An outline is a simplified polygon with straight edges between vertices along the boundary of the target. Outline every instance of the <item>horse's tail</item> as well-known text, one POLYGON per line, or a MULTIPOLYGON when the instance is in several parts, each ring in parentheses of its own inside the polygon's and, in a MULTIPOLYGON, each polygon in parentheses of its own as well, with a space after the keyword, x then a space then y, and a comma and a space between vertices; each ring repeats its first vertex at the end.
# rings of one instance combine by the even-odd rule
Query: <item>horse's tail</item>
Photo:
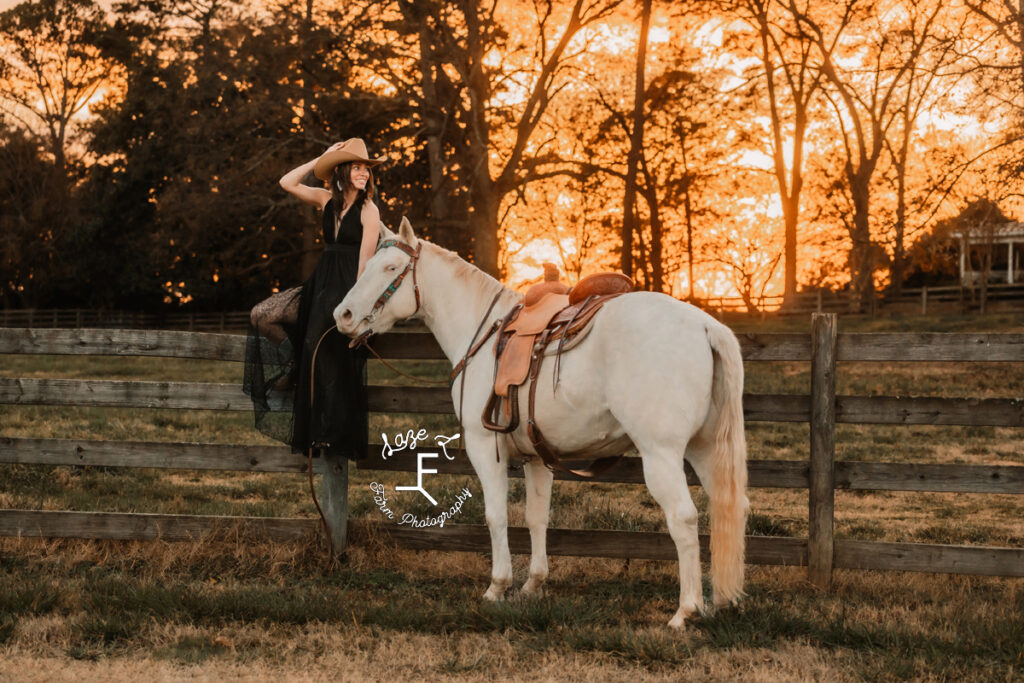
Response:
POLYGON ((711 578, 715 603, 720 605, 737 601, 743 594, 745 531, 748 504, 745 492, 747 481, 746 448, 742 400, 743 388, 743 367, 740 346, 732 331, 715 321, 707 327, 707 336, 713 352, 714 363, 713 368, 712 402, 716 418, 711 468, 710 518, 711 578))

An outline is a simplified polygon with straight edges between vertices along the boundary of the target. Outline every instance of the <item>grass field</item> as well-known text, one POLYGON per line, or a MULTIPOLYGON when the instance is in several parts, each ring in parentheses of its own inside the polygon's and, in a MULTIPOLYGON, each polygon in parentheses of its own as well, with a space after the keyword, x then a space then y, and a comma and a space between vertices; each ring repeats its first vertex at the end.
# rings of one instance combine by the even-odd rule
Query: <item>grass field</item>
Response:
MULTIPOLYGON (((398 676, 487 679, 512 673, 522 679, 617 680, 687 676, 724 680, 875 680, 880 679, 1013 680, 1024 672, 1024 581, 895 573, 839 571, 831 593, 813 591, 801 569, 750 567, 747 599, 739 606, 700 618, 682 635, 664 628, 678 596, 676 565, 664 562, 555 558, 544 599, 484 605, 490 559, 476 554, 402 551, 378 545, 353 548, 340 571, 325 573, 316 539, 273 545, 254 539, 221 537, 188 544, 3 539, 0 548, 0 678, 183 676, 388 679, 398 676)), ((127 511, 268 516, 315 516, 303 476, 296 475, 0 465, 0 508, 127 511)), ((839 491, 836 496, 838 538, 1024 547, 1024 502, 1020 496, 839 491)), ((0 406, 0 436, 266 444, 246 413, 0 406)), ((839 459, 1024 465, 1021 429, 973 427, 903 427, 840 425, 836 433, 839 459)), ((844 363, 839 365, 838 391, 845 394, 1024 397, 1024 364, 844 363)), ((164 359, 0 356, 2 376, 240 382, 238 364, 164 359)), ((642 486, 555 483, 551 524, 555 527, 664 531, 662 513, 642 486)), ((749 534, 806 536, 807 491, 752 488, 749 534)), ((1024 315, 840 321, 840 331, 1024 331, 1024 315)), ((807 425, 750 423, 747 430, 750 458, 804 459, 808 441, 807 425)), ((746 389, 750 393, 806 393, 810 368, 799 363, 748 363, 746 389)), ((354 519, 380 520, 368 484, 410 483, 407 474, 352 470, 350 510, 354 519)), ((450 416, 373 416, 371 435, 422 426, 432 433, 455 433, 458 427, 450 416)), ((474 493, 457 521, 484 523, 479 487, 472 477, 448 477, 444 496, 467 485, 474 493)), ((736 331, 807 331, 807 318, 733 324, 736 331)), ((522 480, 512 482, 510 522, 522 526, 522 480)), ((445 363, 406 363, 404 368, 443 377, 445 363)), ((371 383, 400 383, 383 367, 371 366, 371 383)), ((528 557, 515 557, 516 578, 522 582, 528 557)))

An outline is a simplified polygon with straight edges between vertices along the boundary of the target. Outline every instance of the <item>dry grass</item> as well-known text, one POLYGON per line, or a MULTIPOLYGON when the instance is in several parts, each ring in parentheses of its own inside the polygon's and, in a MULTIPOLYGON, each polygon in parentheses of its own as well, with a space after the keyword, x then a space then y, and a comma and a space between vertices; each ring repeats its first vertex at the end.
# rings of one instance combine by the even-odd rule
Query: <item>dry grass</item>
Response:
MULTIPOLYGON (((1019 670, 1020 643, 1024 641, 1024 586, 1009 580, 838 571, 832 593, 816 593, 805 582, 800 569, 751 568, 747 599, 741 606, 698 619, 682 634, 663 628, 675 597, 675 568, 671 563, 555 558, 547 597, 493 606, 480 602, 488 563, 474 554, 405 551, 387 547, 353 548, 343 569, 325 575, 316 543, 270 544, 215 538, 191 544, 22 540, 0 540, 5 571, 0 579, 0 603, 8 621, 0 629, 0 678, 41 679, 162 677, 322 679, 344 671, 343 680, 382 680, 415 675, 433 680, 483 680, 512 675, 518 680, 671 680, 698 676, 712 680, 988 679, 1010 681, 1019 670)), ((515 558, 518 577, 525 573, 525 558, 515 558)))
MULTIPOLYGON (((480 602, 490 569, 488 557, 474 554, 404 551, 374 543, 351 549, 345 567, 325 575, 318 543, 272 544, 224 535, 188 544, 0 539, 0 680, 257 678, 374 680, 415 675, 431 679, 608 680, 703 678, 714 680, 1013 680, 1024 667, 1024 588, 1019 580, 866 572, 837 572, 835 590, 824 595, 809 588, 800 569, 750 567, 747 600, 737 608, 702 617, 682 635, 664 629, 678 595, 675 563, 552 557, 552 576, 546 598, 494 607, 480 602)), ((304 479, 295 475, 94 468, 2 466, 0 507, 315 517, 304 479)), ((1024 502, 1018 496, 838 491, 836 499, 838 537, 874 540, 1024 546, 1024 502)), ((270 444, 252 429, 249 415, 211 412, 0 406, 0 436, 270 444)), ((1019 428, 838 426, 837 440, 840 459, 901 462, 1024 464, 1019 428)), ((1024 386, 1024 364, 856 364, 839 366, 840 393, 1012 397, 1024 386)), ((241 369, 235 364, 151 359, 3 356, 0 363, 6 376, 237 382, 241 369)), ((642 486, 555 483, 552 527, 664 530, 664 516, 642 486)), ((751 489, 750 534, 806 536, 806 490, 751 489)), ((804 459, 808 441, 807 425, 756 423, 747 425, 751 459, 804 459)), ((760 363, 747 366, 747 392, 806 392, 809 382, 808 367, 794 363, 760 363)), ((350 510, 356 519, 380 520, 367 485, 408 483, 406 474, 352 471, 350 510)), ((932 320, 932 330, 1024 331, 1024 316, 932 320)), ((450 417, 376 416, 370 433, 422 426, 435 434, 457 431, 450 417)), ((847 331, 887 331, 907 328, 899 321, 840 322, 847 331)), ((511 524, 523 525, 523 483, 511 483, 511 524)), ((460 516, 460 522, 483 523, 482 498, 474 494, 460 516)), ((756 325, 757 331, 805 330, 804 320, 756 325)), ((451 477, 445 490, 480 489, 472 477, 451 477)), ((527 557, 515 557, 517 580, 525 578, 527 557)), ((406 363, 406 368, 443 374, 441 367, 406 363)), ((393 381, 379 368, 371 368, 372 382, 393 381)), ((703 493, 692 490, 703 511, 703 493)))

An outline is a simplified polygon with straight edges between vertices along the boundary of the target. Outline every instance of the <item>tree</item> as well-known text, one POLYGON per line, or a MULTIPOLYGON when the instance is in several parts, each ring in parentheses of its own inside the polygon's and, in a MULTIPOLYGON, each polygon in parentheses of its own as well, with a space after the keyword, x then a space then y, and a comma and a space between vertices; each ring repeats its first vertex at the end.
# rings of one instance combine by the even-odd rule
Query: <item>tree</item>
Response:
POLYGON ((111 62, 102 55, 102 38, 107 28, 104 10, 92 0, 40 0, 36 2, 24 2, 0 15, 0 33, 3 56, 0 60, 0 78, 6 85, 0 92, 8 121, 17 122, 25 133, 40 137, 51 154, 59 176, 66 176, 68 163, 67 148, 75 119, 111 78, 111 62))
MULTIPOLYGON (((377 74, 392 84, 395 89, 413 98, 417 117, 426 132, 431 180, 442 185, 442 177, 454 174, 463 188, 467 223, 472 239, 472 259, 484 272, 499 275, 499 233, 503 203, 508 195, 520 192, 533 178, 543 155, 527 151, 550 104, 564 84, 566 66, 577 53, 569 48, 581 30, 607 16, 619 0, 576 0, 566 12, 553 0, 538 1, 530 7, 517 5, 501 8, 509 14, 499 21, 499 0, 483 3, 472 0, 435 0, 431 2, 398 2, 402 23, 381 23, 396 39, 363 44, 366 53, 380 55, 374 62, 377 74), (512 40, 502 25, 527 25, 532 22, 534 30, 512 40)), ((431 196, 441 196, 445 188, 435 184, 431 196)), ((391 9, 383 4, 377 8, 383 17, 391 9)))
POLYGON ((771 136, 767 139, 773 164, 772 171, 777 183, 784 220, 784 294, 786 303, 792 302, 797 289, 797 243, 804 175, 804 147, 812 102, 819 87, 822 74, 811 62, 814 45, 807 34, 801 31, 783 3, 772 0, 745 0, 738 10, 757 33, 757 39, 752 51, 759 59, 760 80, 764 83, 763 99, 768 103, 771 136), (787 160, 787 148, 791 152, 787 160))
POLYGON ((830 23, 810 16, 807 9, 800 9, 794 0, 788 0, 788 7, 801 30, 814 41, 820 61, 818 65, 830 85, 829 100, 835 109, 846 159, 843 171, 853 206, 849 265, 855 306, 863 308, 869 305, 874 295, 875 250, 871 234, 871 183, 885 147, 886 136, 898 115, 899 107, 898 93, 932 36, 931 28, 942 8, 942 2, 911 2, 902 18, 903 8, 875 5, 863 11, 856 7, 857 0, 847 0, 830 23), (841 66, 834 54, 841 41, 846 40, 845 52, 859 52, 865 43, 851 43, 848 29, 856 18, 866 45, 865 64, 854 67, 841 66), (882 16, 887 10, 893 12, 887 17, 882 16))
POLYGON ((68 259, 62 257, 69 217, 74 212, 67 202, 52 201, 64 191, 54 186, 62 184, 44 150, 37 144, 39 139, 21 130, 0 127, 0 302, 4 308, 26 307, 32 308, 53 303, 53 288, 69 281, 68 259))

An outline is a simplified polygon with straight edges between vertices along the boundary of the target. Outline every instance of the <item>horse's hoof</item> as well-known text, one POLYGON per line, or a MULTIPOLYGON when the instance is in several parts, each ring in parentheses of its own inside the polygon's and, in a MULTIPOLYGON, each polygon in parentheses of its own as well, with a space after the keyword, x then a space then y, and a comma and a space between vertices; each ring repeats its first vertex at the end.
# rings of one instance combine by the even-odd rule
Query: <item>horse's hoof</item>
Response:
POLYGON ((668 627, 675 629, 684 629, 687 620, 692 618, 700 613, 700 608, 680 608, 668 623, 668 627))
POLYGON ((484 594, 484 599, 491 602, 503 601, 504 597, 505 589, 497 587, 496 585, 492 584, 484 594))
POLYGON ((527 598, 538 598, 543 597, 544 593, 543 585, 539 582, 535 582, 531 579, 525 584, 520 591, 521 595, 527 598))

